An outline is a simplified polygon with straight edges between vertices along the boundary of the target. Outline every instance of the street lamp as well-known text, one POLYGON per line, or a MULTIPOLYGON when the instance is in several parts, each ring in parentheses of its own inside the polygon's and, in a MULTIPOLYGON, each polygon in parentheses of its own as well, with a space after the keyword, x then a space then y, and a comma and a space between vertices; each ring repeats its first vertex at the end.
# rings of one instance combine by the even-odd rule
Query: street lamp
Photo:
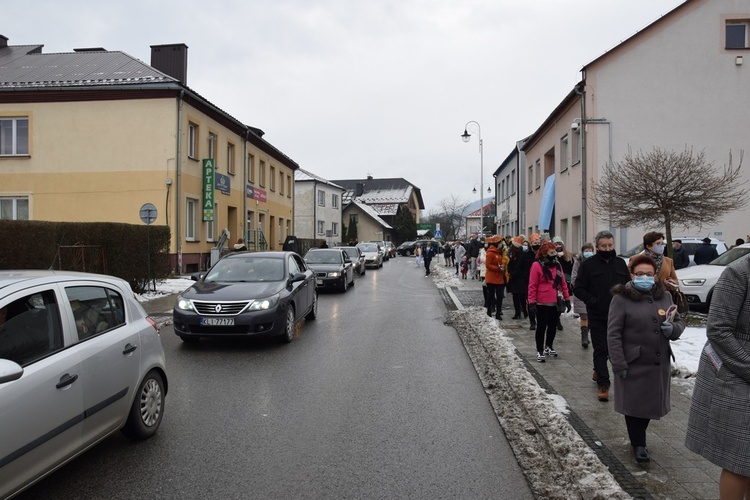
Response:
MULTIPOLYGON (((479 142, 480 162, 480 231, 482 236, 484 235, 483 216, 484 195, 483 180, 483 142, 481 136, 481 128, 478 122, 472 120, 466 123, 464 132, 461 136, 462 140, 468 143, 472 135, 468 133, 468 126, 472 124, 476 125, 479 142)), ((473 192, 476 193, 476 187, 473 192)))
MULTIPOLYGON (((472 193, 475 194, 477 193, 477 190, 476 183, 473 188, 472 193)), ((492 190, 491 191, 491 187, 488 186, 487 191, 488 194, 491 194, 492 190)))

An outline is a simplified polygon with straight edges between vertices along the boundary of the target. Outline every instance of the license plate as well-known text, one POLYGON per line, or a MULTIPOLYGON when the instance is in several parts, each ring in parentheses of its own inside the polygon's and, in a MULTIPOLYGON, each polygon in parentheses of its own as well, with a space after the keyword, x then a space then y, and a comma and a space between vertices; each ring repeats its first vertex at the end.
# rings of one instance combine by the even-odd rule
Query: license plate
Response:
POLYGON ((321 279, 317 279, 316 282, 317 285, 323 285, 323 280, 321 279))
POLYGON ((233 326, 235 323, 234 318, 201 318, 200 322, 202 326, 233 326))

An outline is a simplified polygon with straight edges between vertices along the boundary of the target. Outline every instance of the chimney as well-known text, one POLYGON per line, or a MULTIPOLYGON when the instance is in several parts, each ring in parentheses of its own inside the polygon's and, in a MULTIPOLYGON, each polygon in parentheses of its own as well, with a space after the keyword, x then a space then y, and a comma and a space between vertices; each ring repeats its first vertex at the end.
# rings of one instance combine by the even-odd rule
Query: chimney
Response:
POLYGON ((151 45, 151 66, 160 71, 180 81, 183 85, 187 84, 186 80, 187 74, 187 52, 188 46, 182 42, 177 44, 151 45))
POLYGON ((6 48, 8 45, 8 38, 3 35, 0 35, 0 48, 6 48))

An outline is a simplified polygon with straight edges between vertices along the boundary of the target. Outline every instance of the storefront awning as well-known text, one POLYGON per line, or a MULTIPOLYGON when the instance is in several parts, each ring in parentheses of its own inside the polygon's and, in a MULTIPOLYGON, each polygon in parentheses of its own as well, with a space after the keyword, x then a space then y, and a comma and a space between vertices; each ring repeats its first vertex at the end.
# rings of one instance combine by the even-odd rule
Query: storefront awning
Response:
POLYGON ((547 231, 550 229, 552 216, 555 204, 555 174, 551 174, 545 181, 545 183, 539 215, 538 226, 539 231, 547 231))

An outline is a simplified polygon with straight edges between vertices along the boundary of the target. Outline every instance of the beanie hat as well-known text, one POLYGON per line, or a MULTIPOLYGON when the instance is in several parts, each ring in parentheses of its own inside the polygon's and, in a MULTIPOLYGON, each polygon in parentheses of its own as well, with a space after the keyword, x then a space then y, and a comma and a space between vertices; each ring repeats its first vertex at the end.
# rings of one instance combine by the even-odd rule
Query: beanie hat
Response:
POLYGON ((563 239, 559 236, 555 236, 552 240, 553 243, 559 243, 564 244, 564 243, 563 239))
POLYGON ((522 246, 524 239, 522 235, 518 236, 517 236, 512 239, 512 243, 514 247, 519 248, 522 246))

